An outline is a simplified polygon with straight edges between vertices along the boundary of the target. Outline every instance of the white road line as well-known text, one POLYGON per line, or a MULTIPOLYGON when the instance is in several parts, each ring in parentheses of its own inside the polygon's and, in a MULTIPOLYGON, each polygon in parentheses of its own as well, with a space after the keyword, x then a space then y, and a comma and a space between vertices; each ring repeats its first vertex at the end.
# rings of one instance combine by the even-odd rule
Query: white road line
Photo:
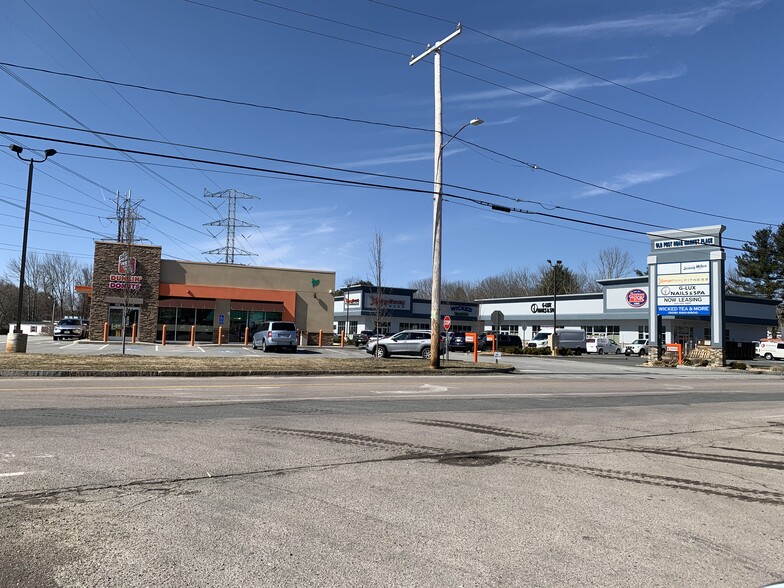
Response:
POLYGON ((11 472, 7 473, 0 473, 0 477, 13 477, 25 475, 28 472, 11 472))
POLYGON ((255 402, 261 399, 271 396, 272 395, 262 395, 244 399, 216 399, 210 400, 206 399, 200 400, 178 400, 177 403, 197 403, 201 404, 210 403, 227 403, 231 402, 236 403, 242 403, 255 402))
POLYGON ((104 349, 110 346, 107 344, 105 345, 104 345, 98 349, 99 351, 104 349))

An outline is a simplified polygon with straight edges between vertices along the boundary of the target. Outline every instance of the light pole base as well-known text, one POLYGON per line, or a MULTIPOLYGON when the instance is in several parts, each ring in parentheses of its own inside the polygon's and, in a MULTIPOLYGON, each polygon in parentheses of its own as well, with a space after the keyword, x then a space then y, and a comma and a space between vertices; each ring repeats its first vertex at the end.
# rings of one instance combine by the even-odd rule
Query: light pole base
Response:
POLYGON ((27 349, 28 334, 20 332, 9 332, 7 336, 6 345, 6 353, 26 353, 27 349))

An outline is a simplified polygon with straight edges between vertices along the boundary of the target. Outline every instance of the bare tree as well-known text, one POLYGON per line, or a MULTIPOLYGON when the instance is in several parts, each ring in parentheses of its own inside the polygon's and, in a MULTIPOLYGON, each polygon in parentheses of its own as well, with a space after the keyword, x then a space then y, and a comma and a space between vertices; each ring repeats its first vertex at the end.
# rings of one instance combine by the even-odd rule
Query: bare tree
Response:
POLYGON ((383 254, 384 244, 384 240, 383 235, 380 230, 376 229, 369 244, 369 251, 370 255, 369 264, 369 279, 375 288, 375 294, 373 303, 374 317, 374 330, 378 332, 381 327, 383 319, 388 315, 388 306, 384 298, 384 258, 383 254))
POLYGON ((634 260, 629 252, 618 247, 610 247, 600 250, 596 263, 595 279, 609 279, 629 276, 634 271, 634 260))

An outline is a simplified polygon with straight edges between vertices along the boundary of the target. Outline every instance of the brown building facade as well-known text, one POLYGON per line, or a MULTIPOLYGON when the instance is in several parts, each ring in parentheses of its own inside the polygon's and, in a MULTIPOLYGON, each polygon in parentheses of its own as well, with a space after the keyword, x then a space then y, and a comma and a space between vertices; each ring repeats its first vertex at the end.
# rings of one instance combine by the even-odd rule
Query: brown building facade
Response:
POLYGON ((335 287, 335 273, 327 271, 261 267, 161 259, 160 246, 133 245, 111 242, 96 242, 90 318, 90 339, 101 340, 107 327, 109 339, 121 339, 123 334, 123 315, 127 312, 126 337, 130 336, 135 323, 138 339, 143 342, 162 341, 164 332, 167 341, 189 341, 193 333, 195 341, 216 343, 220 332, 222 342, 243 342, 247 331, 251 335, 264 320, 285 320, 294 322, 310 341, 318 337, 319 331, 331 336, 333 320, 332 292, 335 287))

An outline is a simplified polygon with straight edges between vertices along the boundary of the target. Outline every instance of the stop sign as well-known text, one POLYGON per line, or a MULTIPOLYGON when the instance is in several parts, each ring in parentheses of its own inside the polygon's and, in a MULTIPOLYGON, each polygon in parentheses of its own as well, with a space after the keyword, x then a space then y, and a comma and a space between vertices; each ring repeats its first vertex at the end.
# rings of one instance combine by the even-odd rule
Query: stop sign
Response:
POLYGON ((444 317, 443 323, 444 327, 446 330, 450 330, 451 326, 451 317, 447 315, 447 316, 444 317))

